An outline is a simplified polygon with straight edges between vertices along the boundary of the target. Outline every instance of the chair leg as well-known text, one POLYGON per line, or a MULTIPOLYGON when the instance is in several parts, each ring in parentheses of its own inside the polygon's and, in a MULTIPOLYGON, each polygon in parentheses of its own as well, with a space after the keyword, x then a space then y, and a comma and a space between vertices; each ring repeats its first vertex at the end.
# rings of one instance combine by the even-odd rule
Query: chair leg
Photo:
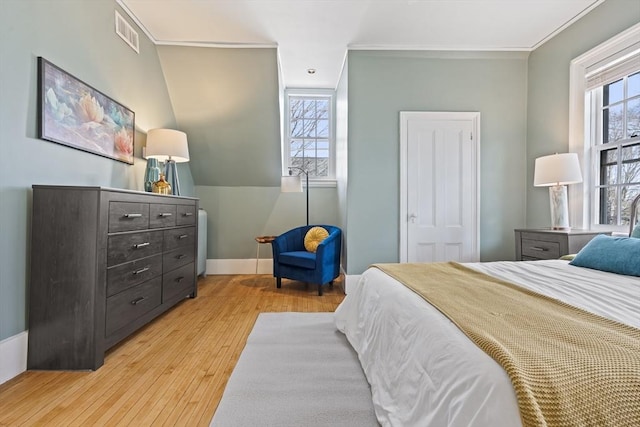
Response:
POLYGON ((276 284, 277 288, 281 288, 281 277, 277 277, 276 280, 276 284))
POLYGON ((321 296, 323 295, 323 291, 322 286, 321 284, 318 284, 318 295, 321 296))
POLYGON ((333 288, 334 282, 332 279, 329 283, 329 285, 332 289, 333 288))

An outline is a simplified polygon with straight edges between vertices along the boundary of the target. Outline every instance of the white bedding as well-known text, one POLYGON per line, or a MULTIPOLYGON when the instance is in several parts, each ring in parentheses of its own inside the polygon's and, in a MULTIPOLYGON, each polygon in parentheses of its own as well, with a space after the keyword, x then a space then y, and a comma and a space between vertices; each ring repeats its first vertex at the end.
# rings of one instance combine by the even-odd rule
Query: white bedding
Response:
MULTIPOLYGON (((383 426, 452 426, 450 427, 521 426, 516 399, 509 377, 501 367, 466 337, 455 325, 418 295, 378 269, 370 268, 363 274, 357 287, 351 291, 336 311, 335 318, 338 329, 344 333, 357 353, 371 387, 374 406, 378 420, 383 426)), ((640 278, 603 272, 569 265, 566 261, 551 261, 472 263, 464 264, 472 268, 611 319, 640 328, 640 278)))

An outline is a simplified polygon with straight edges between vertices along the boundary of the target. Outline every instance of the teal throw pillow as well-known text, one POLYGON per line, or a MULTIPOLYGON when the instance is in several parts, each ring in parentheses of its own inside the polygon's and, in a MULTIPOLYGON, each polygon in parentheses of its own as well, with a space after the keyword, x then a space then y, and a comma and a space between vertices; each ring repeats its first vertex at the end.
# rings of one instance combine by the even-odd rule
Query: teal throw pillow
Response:
POLYGON ((640 239, 624 237, 614 237, 603 235, 598 235, 591 240, 586 246, 581 249, 574 259, 568 264, 576 266, 583 267, 625 275, 640 276, 640 239))
POLYGON ((639 238, 640 240, 640 224, 639 224, 635 226, 632 232, 631 237, 635 238, 639 238))

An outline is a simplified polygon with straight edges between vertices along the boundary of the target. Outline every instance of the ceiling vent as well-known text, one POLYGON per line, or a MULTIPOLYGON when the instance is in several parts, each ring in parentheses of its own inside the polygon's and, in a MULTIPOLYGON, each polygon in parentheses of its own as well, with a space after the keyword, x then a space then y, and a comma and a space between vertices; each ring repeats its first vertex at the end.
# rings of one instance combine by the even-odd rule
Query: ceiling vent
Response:
POLYGON ((115 30, 118 35, 134 50, 139 54, 139 39, 138 34, 128 22, 115 10, 115 30))

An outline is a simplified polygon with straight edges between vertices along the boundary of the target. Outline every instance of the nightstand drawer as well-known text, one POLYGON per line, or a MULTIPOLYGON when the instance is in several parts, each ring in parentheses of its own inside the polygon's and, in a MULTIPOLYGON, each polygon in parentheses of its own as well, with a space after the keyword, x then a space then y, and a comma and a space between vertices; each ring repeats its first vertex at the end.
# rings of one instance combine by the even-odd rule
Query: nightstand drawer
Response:
POLYGON ((560 247, 559 243, 539 240, 522 239, 522 255, 538 259, 556 259, 560 257, 560 247))
POLYGON ((557 259, 568 254, 576 254, 594 237, 599 234, 612 234, 609 232, 602 232, 576 229, 572 230, 528 229, 515 229, 516 260, 523 260, 557 259))

